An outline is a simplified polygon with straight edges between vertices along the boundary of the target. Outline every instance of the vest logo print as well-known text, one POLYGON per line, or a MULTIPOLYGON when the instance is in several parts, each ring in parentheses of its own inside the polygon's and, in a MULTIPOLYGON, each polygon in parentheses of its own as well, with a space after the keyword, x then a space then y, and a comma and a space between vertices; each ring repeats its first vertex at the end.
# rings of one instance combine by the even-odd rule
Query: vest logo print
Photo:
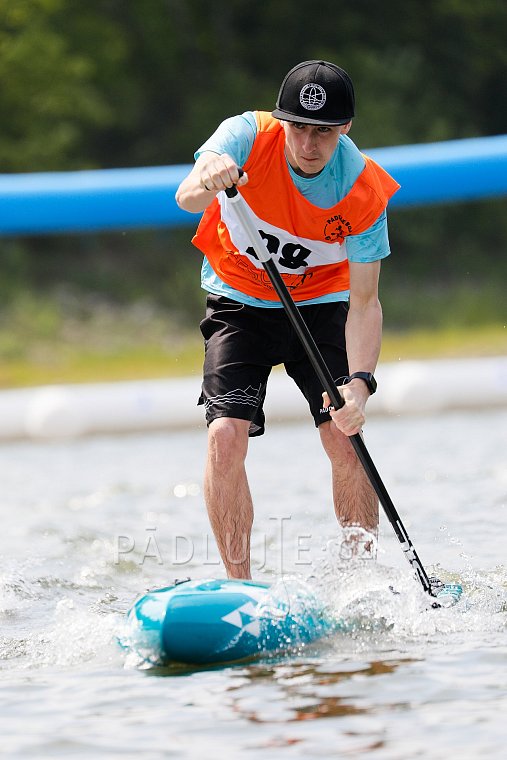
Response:
POLYGON ((300 90, 300 104, 307 110, 313 111, 321 109, 324 105, 326 101, 326 92, 321 85, 314 83, 308 83, 300 90))
POLYGON ((327 220, 324 229, 324 237, 327 242, 337 242, 342 243, 346 236, 352 233, 352 225, 339 214, 337 214, 327 220))
MULTIPOLYGON (((234 251, 230 251, 231 257, 231 263, 240 270, 246 273, 260 287, 267 293, 275 293, 275 290, 268 275, 263 268, 252 271, 242 256, 235 255, 234 251)), ((283 274, 283 280, 288 290, 292 292, 303 286, 307 282, 311 280, 313 276, 313 272, 311 271, 302 275, 292 274, 283 274)))

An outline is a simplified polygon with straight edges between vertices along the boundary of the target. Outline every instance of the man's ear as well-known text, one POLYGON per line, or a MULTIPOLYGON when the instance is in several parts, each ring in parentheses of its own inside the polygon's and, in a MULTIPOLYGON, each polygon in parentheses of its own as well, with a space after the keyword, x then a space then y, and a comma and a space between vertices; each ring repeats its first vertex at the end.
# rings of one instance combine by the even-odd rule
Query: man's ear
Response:
POLYGON ((343 128, 341 134, 348 134, 349 130, 350 131, 352 124, 352 120, 347 123, 348 124, 343 125, 343 128))

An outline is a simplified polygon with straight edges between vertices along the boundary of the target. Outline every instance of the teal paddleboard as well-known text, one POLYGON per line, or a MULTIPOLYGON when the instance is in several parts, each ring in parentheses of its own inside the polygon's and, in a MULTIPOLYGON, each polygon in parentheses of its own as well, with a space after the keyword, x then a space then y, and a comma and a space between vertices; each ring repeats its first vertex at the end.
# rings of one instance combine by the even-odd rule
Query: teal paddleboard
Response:
POLYGON ((264 655, 272 655, 295 652, 306 644, 317 640, 338 629, 339 625, 328 615, 322 603, 305 583, 286 584, 279 582, 273 585, 253 581, 212 579, 187 581, 149 592, 137 600, 127 614, 124 629, 118 638, 124 649, 153 664, 205 664, 224 663, 249 659, 264 655))

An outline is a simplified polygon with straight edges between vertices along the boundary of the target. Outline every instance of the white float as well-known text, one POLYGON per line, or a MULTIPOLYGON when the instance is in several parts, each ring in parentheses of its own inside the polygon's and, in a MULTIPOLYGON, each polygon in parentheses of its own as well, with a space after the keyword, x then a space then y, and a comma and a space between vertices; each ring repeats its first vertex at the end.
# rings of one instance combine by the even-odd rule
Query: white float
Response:
MULTIPOLYGON (((203 408, 196 405, 200 389, 200 377, 128 382, 60 385, 0 391, 0 440, 71 438, 94 434, 116 434, 156 430, 175 430, 205 425, 203 408)), ((379 384, 379 392, 369 400, 368 414, 387 414, 424 413, 454 409, 474 409, 507 406, 507 356, 471 359, 416 361, 380 364, 376 373, 379 384)), ((269 424, 301 419, 308 416, 307 406, 298 389, 283 371, 274 371, 270 377, 265 409, 269 424)))

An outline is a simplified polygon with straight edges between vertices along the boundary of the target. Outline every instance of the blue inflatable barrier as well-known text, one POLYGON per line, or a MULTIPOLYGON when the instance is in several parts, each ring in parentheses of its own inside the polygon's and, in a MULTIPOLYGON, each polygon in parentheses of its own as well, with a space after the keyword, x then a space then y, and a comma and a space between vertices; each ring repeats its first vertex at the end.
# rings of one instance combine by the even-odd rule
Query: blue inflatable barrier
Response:
POLYGON ((401 185, 400 191, 394 195, 390 202, 390 207, 423 205, 439 203, 478 200, 507 194, 507 135, 493 137, 466 139, 436 143, 378 149, 368 153, 389 172, 401 185))
POLYGON ((341 628, 340 623, 332 619, 312 590, 305 583, 285 580, 272 585, 251 581, 213 580, 188 581, 149 592, 138 600, 127 614, 125 624, 117 639, 123 649, 145 663, 156 665, 181 664, 220 664, 256 658, 297 652, 305 645, 341 628))
MULTIPOLYGON (((0 175, 0 235, 26 235, 71 232, 75 233, 195 225, 198 216, 179 210, 174 198, 177 187, 191 166, 179 166, 87 171, 8 175, 0 175)), ((402 187, 391 201, 391 206, 401 207, 435 203, 467 201, 507 194, 507 135, 419 145, 401 146, 366 151, 399 181, 402 187)))
POLYGON ((76 233, 99 231, 189 225, 192 216, 178 207, 174 198, 175 190, 190 167, 163 167, 27 174, 0 175, 0 235, 22 235, 71 232, 76 233))

